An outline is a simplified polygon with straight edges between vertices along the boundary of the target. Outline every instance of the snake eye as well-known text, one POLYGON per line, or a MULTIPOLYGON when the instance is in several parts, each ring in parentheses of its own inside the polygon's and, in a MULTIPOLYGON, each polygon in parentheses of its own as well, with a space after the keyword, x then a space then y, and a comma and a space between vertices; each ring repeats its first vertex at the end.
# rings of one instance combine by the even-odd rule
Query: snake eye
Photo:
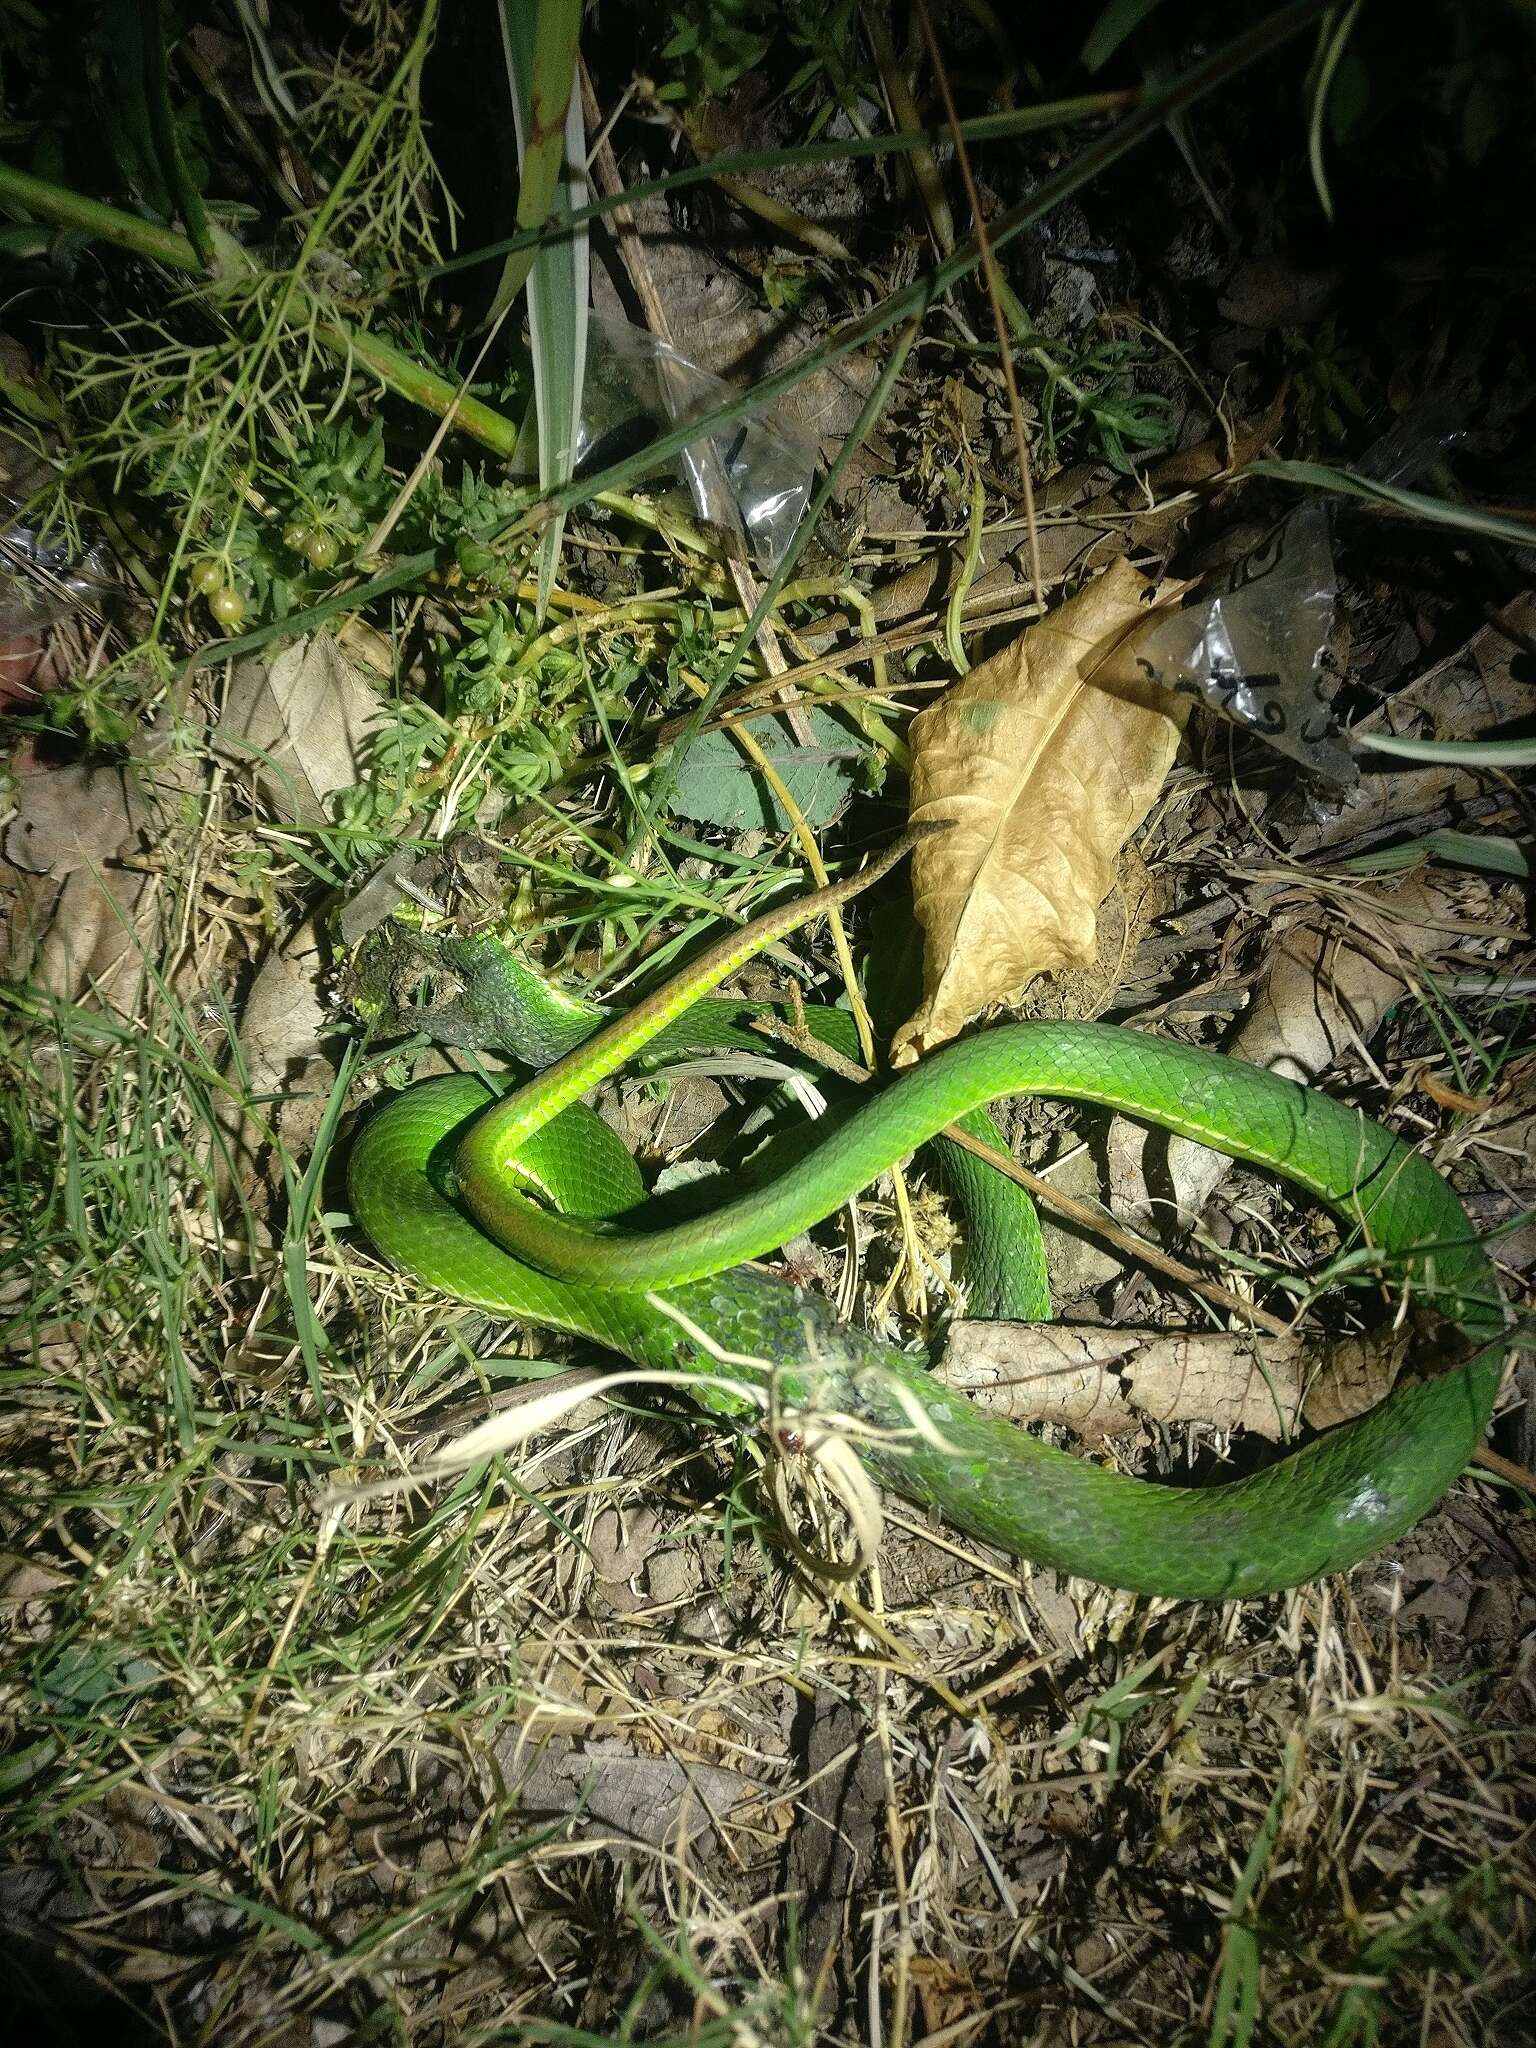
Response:
POLYGON ((776 1444, 780 1452, 785 1455, 796 1455, 804 1451, 805 1445, 804 1437, 801 1431, 791 1426, 781 1425, 776 1432, 776 1444))

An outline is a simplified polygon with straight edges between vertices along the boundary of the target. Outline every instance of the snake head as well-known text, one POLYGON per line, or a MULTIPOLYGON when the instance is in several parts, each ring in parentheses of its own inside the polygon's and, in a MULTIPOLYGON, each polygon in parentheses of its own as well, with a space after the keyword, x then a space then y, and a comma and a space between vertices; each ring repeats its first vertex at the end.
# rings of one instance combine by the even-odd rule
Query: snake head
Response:
POLYGON ((455 1049, 501 1053, 535 1069, 548 1065, 585 1039, 604 1020, 601 1008, 568 995, 543 979, 518 951, 489 934, 427 936, 392 922, 371 934, 354 956, 344 997, 375 1038, 419 1033, 455 1049))

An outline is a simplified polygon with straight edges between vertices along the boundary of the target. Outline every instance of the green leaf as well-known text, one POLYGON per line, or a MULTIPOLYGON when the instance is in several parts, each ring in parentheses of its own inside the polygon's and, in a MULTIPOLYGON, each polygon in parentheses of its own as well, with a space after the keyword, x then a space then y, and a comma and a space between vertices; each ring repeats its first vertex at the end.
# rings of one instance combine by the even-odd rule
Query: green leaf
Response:
POLYGON ((1109 0, 1082 47, 1079 60, 1090 73, 1097 72, 1162 1, 1160 0, 1109 0))
POLYGON ((1528 879, 1533 872, 1530 844, 1506 836, 1468 833, 1443 828, 1391 847, 1375 849, 1338 863, 1344 871, 1362 874, 1399 872, 1419 865, 1428 857, 1489 873, 1528 879))
POLYGON ((122 185, 142 206, 162 221, 171 215, 173 203, 155 142, 146 90, 147 63, 140 0, 107 0, 85 49, 85 57, 93 83, 95 106, 101 132, 122 185))
POLYGON ((43 1671, 39 1682, 41 1691, 53 1706, 67 1710, 87 1709, 160 1678, 158 1667, 114 1642, 97 1644, 75 1641, 66 1643, 43 1671))
POLYGON ((1267 459, 1250 463, 1242 473, 1249 476, 1264 476, 1298 485, 1371 500, 1423 522, 1447 526, 1528 548, 1536 546, 1536 524, 1518 520, 1381 482, 1349 470, 1311 462, 1267 459))
MULTIPOLYGON (((567 172, 568 114, 574 102, 578 117, 577 143, 570 162, 578 167, 584 163, 584 142, 579 125, 579 94, 574 90, 581 18, 581 0, 499 0, 502 34, 517 133, 520 180, 515 220, 518 230, 537 230, 557 207, 568 211, 573 201, 560 188, 567 172)), ((493 324, 504 315, 552 242, 508 254, 486 324, 493 324)), ((575 174, 584 188, 573 204, 586 204, 585 187, 578 168, 575 174)))
POLYGON ((1323 156, 1323 131, 1336 71, 1345 53, 1348 40, 1363 0, 1351 0, 1341 17, 1331 11, 1324 16, 1320 29, 1318 50, 1309 79, 1311 102, 1309 118, 1309 157, 1314 183, 1324 215, 1331 222, 1335 214, 1323 156))
MULTIPOLYGON (((669 807, 676 815, 727 830, 762 829, 788 831, 792 820, 754 764, 745 758, 728 731, 701 734, 690 746, 676 776, 669 807)), ((813 708, 809 714, 813 745, 801 749, 774 717, 750 720, 749 731, 774 768, 809 825, 818 829, 830 823, 849 802, 864 750, 828 712, 813 708)))
MULTIPOLYGON (((556 210, 566 214, 586 204, 585 139, 576 72, 582 0, 500 0, 503 40, 517 128, 521 178, 517 214, 519 229, 537 225, 556 210)), ((492 322, 505 314, 526 279, 533 361, 540 491, 547 492, 571 481, 575 464, 586 362, 590 242, 585 228, 560 232, 532 249, 509 254, 491 313, 492 322)), ((554 583, 564 525, 563 513, 549 521, 540 541, 538 615, 544 616, 554 583)))
POLYGON ((1225 1925, 1207 2048, 1247 2048, 1253 2037, 1261 1985, 1262 1954, 1255 1929, 1244 1920, 1252 1908, 1262 1878, 1274 1852, 1301 1761, 1300 1737, 1294 1732, 1287 1737, 1278 1782, 1232 1894, 1225 1925))
POLYGON ((1335 144, 1347 144, 1362 126, 1371 102, 1370 68, 1354 53, 1347 53, 1340 62, 1335 72, 1332 90, 1328 102, 1328 125, 1335 144))
POLYGON ((56 1738, 48 1736, 0 1756, 0 1795, 9 1795, 47 1766, 59 1752, 59 1744, 56 1738))
POLYGON ((160 0, 139 0, 142 47, 142 84, 151 142, 160 172, 174 200, 176 211, 205 269, 211 273, 214 266, 214 252, 200 194, 186 164, 169 95, 168 58, 160 0))

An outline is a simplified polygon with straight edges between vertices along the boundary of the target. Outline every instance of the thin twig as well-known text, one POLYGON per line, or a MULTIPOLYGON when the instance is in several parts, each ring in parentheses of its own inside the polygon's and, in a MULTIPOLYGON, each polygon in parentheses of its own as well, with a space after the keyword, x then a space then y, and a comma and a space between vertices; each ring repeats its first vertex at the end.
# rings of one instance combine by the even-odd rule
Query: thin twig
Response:
POLYGON ((999 277, 980 198, 946 68, 925 0, 917 0, 917 9, 956 150, 957 161, 972 212, 973 231, 998 340, 1000 367, 1008 399, 1020 472, 1033 594, 1037 604, 1044 608, 1044 583, 1027 437, 1001 294, 999 277))
POLYGON ((1159 1272, 1214 1303, 1241 1316, 1248 1323, 1278 1335, 1291 1335, 1294 1326, 1166 1253, 1095 1206, 1067 1195, 1002 1151, 974 1138, 957 1125, 951 1125, 941 1134, 1028 1190, 1042 1205, 1097 1234, 1128 1257, 1159 1272))
POLYGON ((508 315, 517 302, 515 298, 496 315, 468 369, 464 374, 409 475, 356 556, 359 567, 374 562, 436 459, 443 442, 458 420, 462 405, 468 397, 485 358, 495 342, 508 315))
POLYGON ((1473 1452, 1473 1462, 1522 1490, 1531 1499, 1536 1500, 1536 1473, 1486 1446, 1480 1446, 1473 1452))

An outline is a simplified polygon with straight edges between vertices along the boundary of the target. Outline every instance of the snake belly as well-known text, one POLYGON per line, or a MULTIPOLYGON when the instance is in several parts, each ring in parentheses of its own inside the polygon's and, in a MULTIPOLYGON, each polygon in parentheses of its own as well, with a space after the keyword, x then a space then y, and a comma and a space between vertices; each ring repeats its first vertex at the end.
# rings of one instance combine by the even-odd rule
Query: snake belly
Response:
POLYGON ((494 1209, 498 1191, 461 1185, 462 1141, 493 1098, 483 1082, 462 1076, 422 1083, 395 1098, 364 1126, 348 1169, 353 1215, 384 1257, 429 1287, 500 1314, 583 1335, 648 1367, 692 1374, 704 1407, 731 1412, 714 1353, 731 1353, 730 1378, 752 1377, 737 1360, 760 1360, 781 1404, 838 1411, 900 1439, 861 1451, 879 1481, 963 1531, 1025 1558, 1129 1591, 1183 1598, 1248 1598, 1349 1567, 1397 1537, 1439 1501, 1483 1436, 1502 1375, 1504 1312, 1493 1270, 1454 1191, 1415 1151, 1374 1122, 1321 1094, 1217 1054, 1101 1024, 1047 1023, 1002 1026, 942 1051, 884 1090, 793 1171, 748 1199, 670 1233, 608 1234, 643 1195, 638 1173, 607 1126, 576 1102, 538 1132, 516 1163, 565 1214, 589 1270, 570 1278, 539 1269, 572 1249, 564 1239, 535 1263, 485 1234, 464 1202, 494 1209), (1221 1484, 1190 1488, 1132 1478, 1047 1446, 932 1379, 923 1360, 836 1322, 824 1304, 737 1260, 757 1257, 824 1215, 951 1122, 992 1100, 1021 1093, 1101 1104, 1273 1171, 1331 1208, 1351 1241, 1372 1246, 1384 1279, 1415 1303, 1431 1305, 1458 1336, 1458 1363, 1399 1385, 1374 1409, 1260 1470, 1221 1484), (933 1434, 912 1431, 914 1402, 933 1434))

